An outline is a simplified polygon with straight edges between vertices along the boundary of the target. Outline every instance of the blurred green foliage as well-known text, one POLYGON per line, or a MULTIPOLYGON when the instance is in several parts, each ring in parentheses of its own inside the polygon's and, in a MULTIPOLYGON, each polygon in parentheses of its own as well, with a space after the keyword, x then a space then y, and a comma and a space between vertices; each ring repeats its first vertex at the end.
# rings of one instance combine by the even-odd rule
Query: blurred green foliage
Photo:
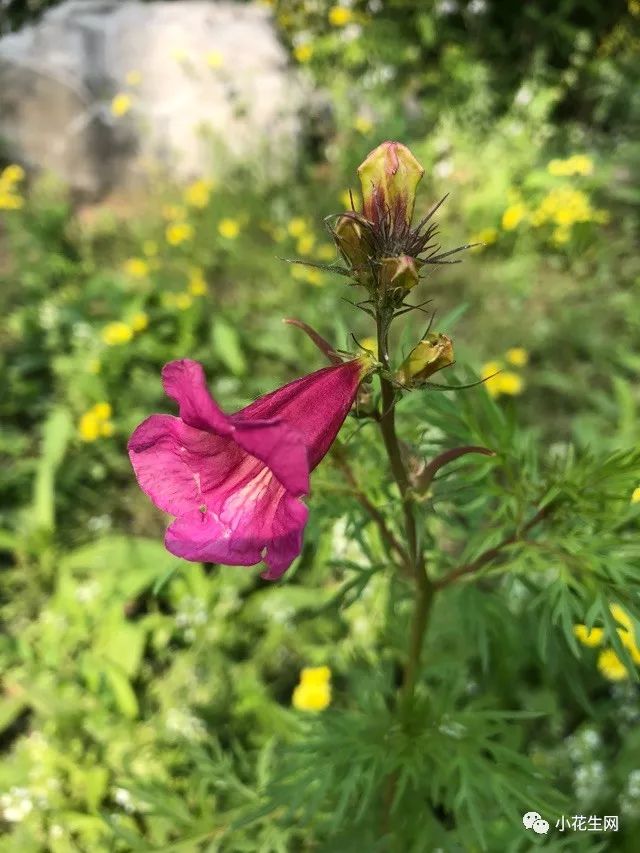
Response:
MULTIPOLYGON (((216 186, 200 180, 186 189, 159 182, 137 209, 75 208, 56 181, 12 178, 0 225, 0 432, 1 694, 0 700, 2 851, 266 851, 388 849, 380 839, 380 779, 400 774, 395 818, 406 850, 518 850, 538 842, 522 830, 521 813, 621 815, 619 834, 555 833, 548 849, 635 850, 640 806, 637 678, 609 604, 623 605, 638 634, 638 505, 629 499, 640 481, 639 391, 640 347, 637 145, 637 3, 503 4, 397 3, 354 5, 331 21, 331 4, 277 3, 276 18, 293 57, 328 93, 335 126, 301 160, 289 181, 264 185, 248 166, 216 186), (281 585, 266 585, 255 570, 183 563, 163 550, 164 521, 136 487, 124 448, 131 430, 152 411, 171 411, 158 379, 164 362, 187 355, 204 363, 213 393, 228 412, 295 376, 323 366, 319 352, 281 317, 295 315, 347 350, 372 334, 368 319, 345 302, 361 298, 334 273, 285 262, 288 257, 329 265, 336 258, 321 219, 343 208, 356 164, 383 138, 403 138, 427 168, 419 200, 424 211, 449 192, 438 218, 444 248, 480 241, 459 264, 430 274, 420 292, 438 311, 434 327, 454 337, 458 366, 442 375, 450 385, 475 381, 486 362, 500 362, 519 377, 521 393, 491 395, 486 388, 411 393, 398 409, 402 435, 419 459, 456 444, 482 444, 497 450, 496 458, 467 457, 440 476, 424 499, 423 533, 436 579, 471 561, 527 523, 539 506, 554 506, 549 528, 511 546, 473 582, 454 583, 440 591, 427 644, 423 688, 408 735, 389 710, 406 642, 410 595, 402 579, 388 576, 386 547, 336 460, 328 459, 314 476, 311 517, 301 557, 281 585), (315 717, 290 708, 301 667, 323 664, 332 668, 333 707, 315 717), (577 643, 574 624, 600 625, 629 677, 612 682, 597 668, 600 651, 577 643), (512 348, 524 349, 528 362, 508 365, 512 348)), ((355 477, 395 531, 395 499, 372 423, 349 418, 340 437, 355 477)), ((415 311, 393 343, 399 363, 428 321, 415 311)))

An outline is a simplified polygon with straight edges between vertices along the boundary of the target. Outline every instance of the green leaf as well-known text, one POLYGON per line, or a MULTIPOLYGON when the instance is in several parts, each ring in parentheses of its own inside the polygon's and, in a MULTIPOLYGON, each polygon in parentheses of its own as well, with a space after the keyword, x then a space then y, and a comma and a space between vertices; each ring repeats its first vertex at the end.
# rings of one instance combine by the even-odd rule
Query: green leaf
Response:
POLYGON ((104 661, 103 670, 108 683, 112 690, 117 707, 123 715, 131 719, 135 719, 138 715, 139 711, 139 707, 136 695, 123 669, 112 663, 104 661))
POLYGON ((238 333, 233 327, 222 320, 218 319, 213 325, 211 337, 214 350, 216 354, 226 367, 236 376, 244 376, 248 371, 246 360, 241 349, 238 333))
POLYGON ((36 476, 34 485, 33 504, 30 520, 35 529, 53 530, 55 526, 55 487, 54 483, 56 471, 63 459, 71 435, 72 425, 71 415, 67 409, 59 408, 52 411, 44 423, 40 457, 36 471, 36 476))

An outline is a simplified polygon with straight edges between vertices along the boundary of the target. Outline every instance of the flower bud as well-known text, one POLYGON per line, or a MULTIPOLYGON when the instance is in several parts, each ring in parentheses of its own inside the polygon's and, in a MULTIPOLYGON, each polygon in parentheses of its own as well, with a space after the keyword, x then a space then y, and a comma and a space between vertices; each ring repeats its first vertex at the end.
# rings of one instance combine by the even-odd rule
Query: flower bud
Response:
POLYGON ((423 168, 406 146, 396 142, 388 142, 383 143, 371 152, 358 169, 362 190, 364 216, 375 225, 389 215, 393 223, 410 225, 414 209, 416 188, 424 173, 423 168))
POLYGON ((444 334, 436 333, 430 333, 425 339, 419 342, 402 364, 396 374, 396 379, 401 383, 409 387, 416 387, 425 382, 437 371, 452 364, 454 360, 453 346, 450 338, 444 334))
POLYGON ((397 257, 383 258, 381 261, 381 269, 379 278, 380 286, 383 291, 397 289, 408 291, 419 283, 419 277, 417 264, 414 258, 406 255, 397 257))
POLYGON ((333 230, 334 239, 341 254, 352 270, 368 271, 369 263, 369 251, 362 224, 353 216, 341 216, 333 230))

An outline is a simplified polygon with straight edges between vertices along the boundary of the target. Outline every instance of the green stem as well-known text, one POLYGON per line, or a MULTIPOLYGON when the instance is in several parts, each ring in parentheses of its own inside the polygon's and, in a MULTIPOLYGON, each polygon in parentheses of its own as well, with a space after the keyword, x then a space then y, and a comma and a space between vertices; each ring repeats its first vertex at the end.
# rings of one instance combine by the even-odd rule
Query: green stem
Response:
MULTIPOLYGON (((424 639, 432 607, 434 588, 426 573, 423 553, 420 546, 409 482, 402 458, 395 427, 395 392, 390 380, 380 375, 382 406, 382 412, 379 423, 391 470, 399 490, 402 502, 410 567, 416 587, 416 597, 410 633, 410 641, 399 700, 399 709, 402 720, 406 720, 412 707, 424 639)), ((390 370, 387 342, 389 319, 379 310, 377 318, 378 357, 386 371, 390 370)), ((385 834, 390 831, 390 819, 397 781, 397 773, 388 778, 384 796, 384 808, 382 829, 385 834)))

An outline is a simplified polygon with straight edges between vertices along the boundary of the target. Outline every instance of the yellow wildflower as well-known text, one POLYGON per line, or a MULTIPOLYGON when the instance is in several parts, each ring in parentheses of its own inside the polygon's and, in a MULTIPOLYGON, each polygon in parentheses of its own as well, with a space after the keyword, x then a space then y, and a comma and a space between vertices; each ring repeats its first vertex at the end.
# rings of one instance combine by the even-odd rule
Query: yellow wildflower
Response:
POLYGON ((95 405, 92 410, 96 417, 100 420, 107 420, 111 417, 112 413, 112 409, 111 405, 107 402, 100 402, 95 405))
POLYGON ((167 226, 165 233, 167 243, 173 246, 177 246, 184 242, 192 239, 194 231, 193 226, 186 222, 173 222, 167 226))
POLYGON ((328 19, 331 26, 337 27, 341 27, 345 26, 353 20, 353 12, 349 9, 342 6, 337 6, 337 5, 330 8, 328 15, 328 19))
POLYGON ((207 53, 205 57, 208 66, 212 69, 216 69, 222 67, 224 63, 224 58, 220 51, 212 50, 207 53))
POLYGON ((294 238, 298 238, 305 234, 308 226, 306 220, 301 217, 294 217, 289 222, 287 226, 288 233, 294 238))
POLYGON ((25 174, 23 167, 18 164, 8 164, 0 174, 0 185, 10 187, 24 180, 25 174))
POLYGON ((498 230, 493 227, 487 227, 473 234, 469 240, 470 244, 480 244, 473 247, 475 251, 481 251, 486 245, 490 245, 496 242, 498 238, 498 230))
POLYGON ((640 486, 637 486, 633 491, 631 495, 631 499, 630 499, 632 504, 639 503, 640 503, 640 486))
POLYGON ((370 133, 374 127, 373 123, 369 117, 361 115, 358 115, 354 122, 354 127, 360 134, 366 135, 370 133))
POLYGON ((133 338, 133 330, 130 325, 121 321, 116 321, 110 323, 102 329, 102 339, 107 345, 112 346, 128 343, 133 338))
POLYGON ((201 209, 206 207, 209 201, 211 189, 211 182, 203 179, 199 179, 187 186, 184 192, 184 199, 187 205, 201 209))
POLYGON ((305 234, 298 239, 296 249, 297 252, 302 255, 306 255, 310 254, 314 246, 315 242, 315 237, 310 234, 305 234))
POLYGON ((155 257, 158 253, 158 245, 156 241, 150 240, 145 240, 142 245, 144 256, 151 257, 155 257))
POLYGON ((629 672, 616 653, 613 649, 605 649, 599 654, 597 665, 601 673, 608 679, 612 681, 620 681, 629 678, 629 672))
POLYGON ((147 328, 148 324, 148 315, 144 312, 138 312, 133 315, 131 321, 131 325, 132 329, 136 332, 142 331, 147 328))
POLYGON ((193 302, 191 295, 187 293, 178 293, 175 298, 175 303, 176 307, 180 310, 186 310, 192 306, 193 302))
POLYGON ((594 169, 593 161, 587 155, 581 154, 575 154, 564 160, 558 159, 554 159, 549 162, 547 166, 547 171, 554 176, 563 176, 580 175, 584 176, 592 174, 594 169))
POLYGON ((511 371, 503 371, 499 376, 499 386, 498 393, 500 393, 511 396, 515 396, 521 394, 524 388, 524 383, 521 377, 517 374, 511 371))
POLYGON ((112 99, 111 106, 111 112, 116 117, 122 117, 128 113, 132 106, 132 100, 131 96, 125 93, 119 93, 112 99))
POLYGON ((135 279, 143 279, 147 277, 149 273, 149 268, 148 264, 144 259, 138 258, 130 258, 124 262, 123 267, 126 274, 135 279))
POLYGON ((597 627, 589 629, 583 624, 574 625, 574 633, 577 639, 584 645, 588 647, 595 647, 601 644, 604 634, 603 628, 597 627))
POLYGON ((142 75, 140 71, 136 69, 132 69, 126 73, 125 80, 128 85, 133 87, 137 86, 141 83, 142 79, 142 75))
POLYGON ((330 669, 326 666, 311 668, 304 668, 301 673, 299 683, 294 690, 292 698, 292 703, 296 710, 318 712, 324 710, 329 706, 331 699, 330 669))
POLYGON ((86 442, 90 442, 94 441, 101 435, 105 437, 111 436, 114 431, 114 427, 110 420, 112 409, 110 404, 106 402, 102 402, 95 405, 88 411, 83 414, 78 425, 78 431, 81 439, 86 442))
POLYGON ((96 440, 100 434, 100 423, 93 412, 89 411, 82 415, 78 427, 79 437, 86 442, 91 442, 96 440))
POLYGON ((625 610, 619 605, 614 603, 610 605, 610 611, 614 618, 622 627, 618 629, 618 633, 623 644, 631 654, 632 658, 635 663, 640 663, 640 648, 638 648, 631 618, 625 610))
POLYGON ((240 225, 237 220, 230 218, 223 218, 218 225, 218 231, 222 237, 229 240, 236 239, 240 232, 240 225))
POLYGON ((510 205, 504 212, 502 219, 502 228, 508 231, 516 229, 525 216, 527 211, 523 203, 517 201, 517 203, 510 205))
POLYGON ((508 363, 516 367, 523 367, 528 363, 529 357, 527 350, 521 347, 514 347, 507 350, 505 356, 508 363))
POLYGON ((494 397, 499 394, 501 364, 496 361, 488 361, 482 367, 480 373, 481 378, 484 380, 484 385, 490 396, 494 397))
POLYGON ((177 46, 171 49, 171 55, 174 60, 179 63, 182 63, 186 61, 188 55, 186 50, 181 47, 177 46))
POLYGON ((4 191, 0 191, 0 210, 16 210, 22 208, 24 203, 22 197, 12 192, 4 191))
POLYGON ((195 267, 191 267, 189 275, 188 290, 191 295, 198 296, 204 295, 207 291, 207 285, 202 270, 195 267))
POLYGON ((296 60, 302 64, 309 62, 313 55, 313 48, 311 44, 307 43, 303 43, 294 47, 293 53, 296 60))

